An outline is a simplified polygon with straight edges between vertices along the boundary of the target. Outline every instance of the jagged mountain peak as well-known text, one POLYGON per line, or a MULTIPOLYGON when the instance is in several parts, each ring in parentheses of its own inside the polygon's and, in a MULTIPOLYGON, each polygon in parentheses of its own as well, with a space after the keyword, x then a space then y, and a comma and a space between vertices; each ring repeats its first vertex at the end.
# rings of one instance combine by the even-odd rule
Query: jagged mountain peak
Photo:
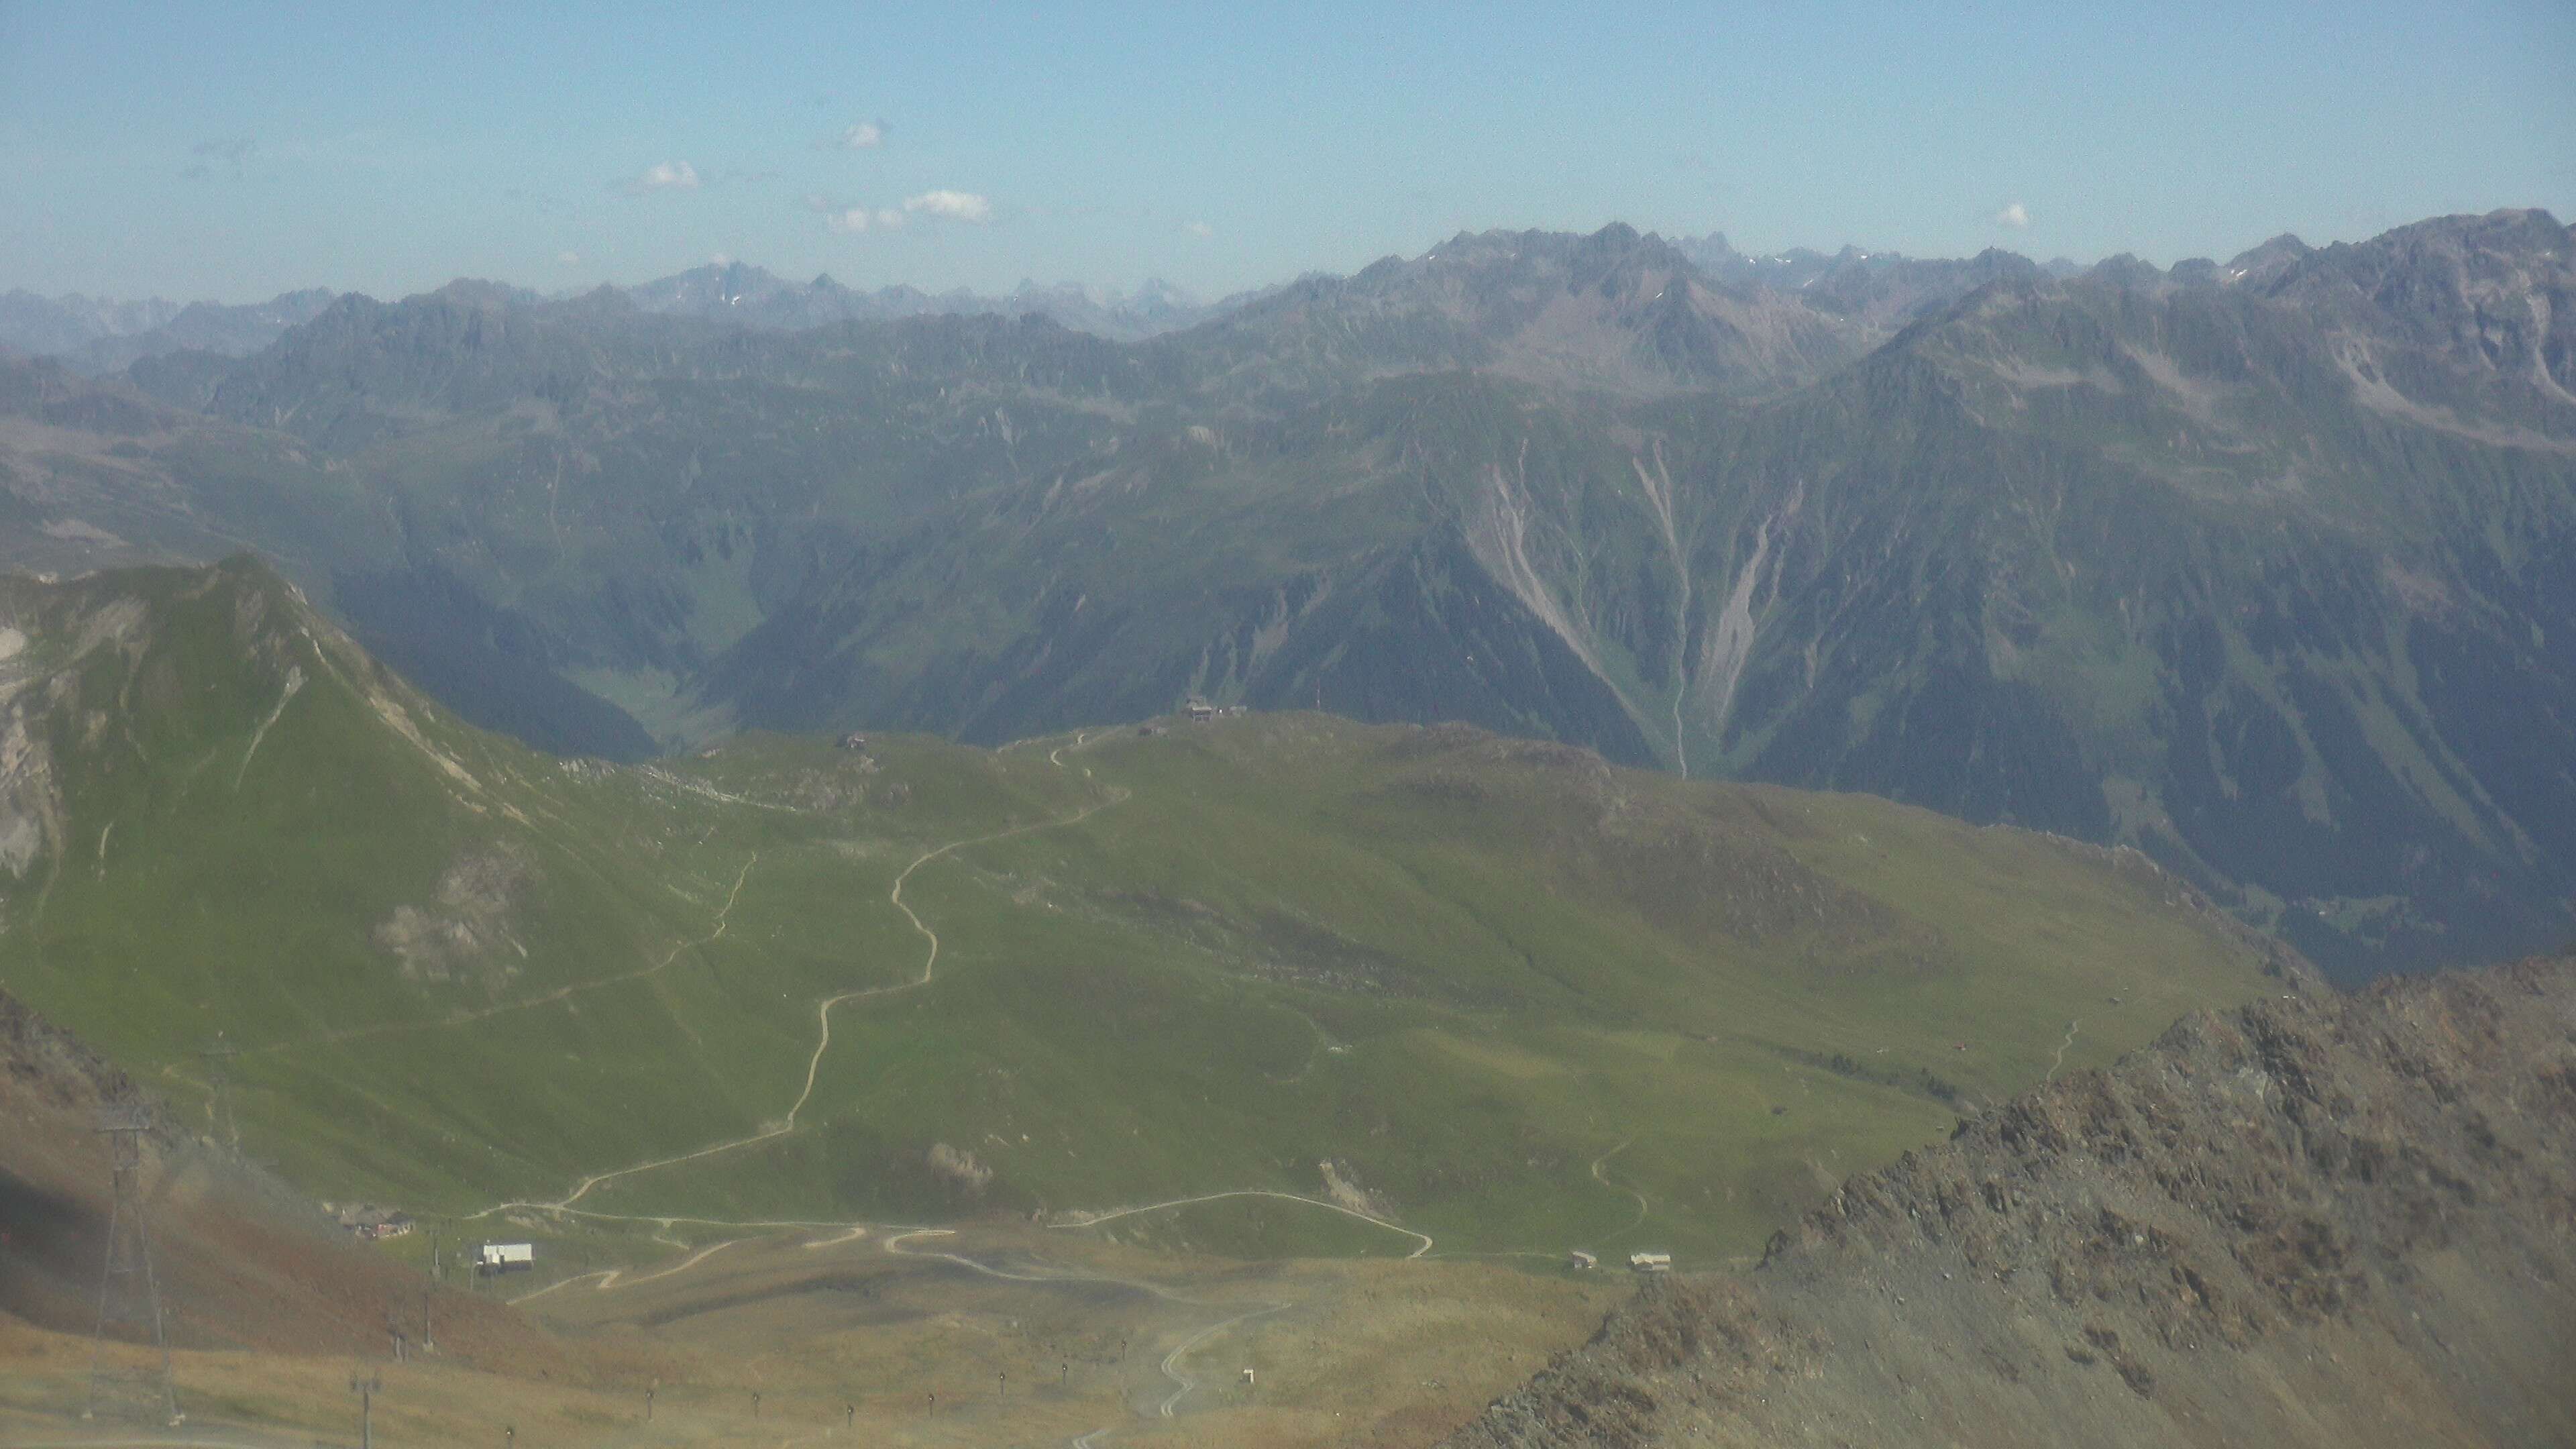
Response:
POLYGON ((487 279, 459 278, 421 296, 438 303, 487 311, 497 311, 540 304, 544 298, 530 290, 487 279))
POLYGON ((2026 284, 2038 281, 2043 274, 2027 257, 1992 247, 1968 259, 1918 259, 1891 252, 1864 252, 1848 246, 1829 265, 1800 281, 1794 293, 1806 305, 1847 317, 1873 328, 1897 328, 1958 302, 1992 283, 2026 284))
POLYGON ((2284 232, 2235 256, 2222 269, 2224 278, 2228 283, 2249 285, 2259 289, 2270 286, 2287 270, 2314 251, 2296 235, 2284 232))
POLYGON ((2364 347, 2352 362, 2362 387, 2391 387, 2400 398, 2457 412, 2469 403, 2457 391, 2474 379, 2493 379, 2513 392, 2506 401, 2520 424, 2563 435, 2576 427, 2576 233, 2542 209, 2517 209, 2428 219, 2357 243, 2341 243, 2300 256, 2260 289, 2267 295, 2317 310, 2364 347), (2434 373, 2411 375, 2405 365, 2378 360, 2392 345, 2412 348, 2439 362, 2434 373))
POLYGON ((569 315, 588 315, 602 317, 618 317, 634 315, 641 310, 629 294, 613 285, 605 283, 555 304, 569 315))
POLYGON ((1332 347, 1368 334, 1374 368, 1470 367, 1552 384, 1572 384, 1613 394, 1654 395, 1702 387, 1757 394, 1813 378, 1858 356, 1872 338, 1866 331, 1785 297, 1728 286, 1711 278, 1674 244, 1622 222, 1585 234, 1536 230, 1465 232, 1415 258, 1385 257, 1347 278, 1309 278, 1248 305, 1221 329, 1238 343, 1261 339, 1269 355, 1307 356, 1314 348, 1286 340, 1300 334, 1332 347))
POLYGON ((1133 341, 1194 325, 1222 311, 1227 303, 1203 303, 1165 282, 1151 282, 1131 296, 1075 282, 1043 283, 1026 277, 1008 292, 988 296, 961 286, 936 294, 899 282, 870 291, 853 288, 824 273, 807 283, 790 282, 745 261, 705 265, 625 289, 643 311, 684 316, 760 331, 802 331, 845 322, 888 322, 933 315, 975 316, 1041 313, 1062 326, 1112 340, 1133 341))
POLYGON ((760 266, 737 260, 719 263, 712 262, 627 289, 628 294, 649 311, 690 311, 704 308, 740 306, 745 300, 762 301, 784 294, 838 290, 822 277, 809 287, 791 283, 760 266))
POLYGON ((2546 210, 2522 209, 2434 218, 2391 230, 2366 240, 2305 251, 2281 271, 2271 288, 2284 292, 2305 288, 2348 288, 2366 293, 2433 279, 2452 287, 2482 280, 2522 286, 2576 275, 2576 229, 2563 226, 2546 210))
POLYGON ((2084 280, 2096 284, 2151 291, 2162 287, 2169 280, 2164 270, 2133 254, 2124 252, 2103 259, 2085 274, 2084 280))
POLYGON ((1450 267, 1512 265, 1574 265, 1594 268, 1633 258, 1664 266, 1690 267, 1684 253, 1653 232, 1642 232, 1626 222, 1614 221, 1586 234, 1538 229, 1490 229, 1480 232, 1461 232, 1417 259, 1385 258, 1401 269, 1445 263, 1450 267))

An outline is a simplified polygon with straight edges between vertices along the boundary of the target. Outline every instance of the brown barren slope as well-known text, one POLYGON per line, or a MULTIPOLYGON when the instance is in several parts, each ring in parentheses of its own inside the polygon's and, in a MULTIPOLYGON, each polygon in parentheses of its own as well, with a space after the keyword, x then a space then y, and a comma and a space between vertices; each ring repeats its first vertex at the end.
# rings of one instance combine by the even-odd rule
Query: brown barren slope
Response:
POLYGON ((2156 1044, 2104 1071, 2073 1074, 1967 1123, 1949 1143, 1853 1179, 1742 1276, 1652 1283, 1596 1336, 1447 1441, 1456 1449, 1590 1445, 2158 1445, 2403 1446, 2576 1444, 2576 961, 2535 961, 2379 986, 2354 998, 2315 994, 2183 1019, 2156 1044))
MULTIPOLYGON (((103 1102, 140 1101, 156 1112, 140 1178, 172 1344, 183 1349, 247 1349, 301 1354, 388 1351, 388 1308, 416 1330, 423 1276, 344 1238, 314 1207, 264 1173, 241 1165, 171 1122, 126 1075, 0 991, 0 1239, 0 1330, 14 1319, 41 1329, 84 1335, 94 1328, 111 1193, 108 1154, 92 1127, 103 1102)), ((499 1303, 441 1290, 435 1307, 439 1345, 450 1360, 536 1376, 569 1368, 559 1348, 499 1303)))

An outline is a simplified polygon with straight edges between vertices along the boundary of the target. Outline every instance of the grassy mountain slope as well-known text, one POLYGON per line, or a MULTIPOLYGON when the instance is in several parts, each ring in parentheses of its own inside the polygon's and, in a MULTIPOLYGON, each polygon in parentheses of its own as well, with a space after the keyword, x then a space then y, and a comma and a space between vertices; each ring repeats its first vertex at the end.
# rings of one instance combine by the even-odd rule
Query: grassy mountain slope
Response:
MULTIPOLYGON (((0 615, 23 642, 0 665, 0 972, 11 990, 189 1103, 198 1045, 218 1029, 246 1049, 234 1066, 247 1142, 310 1187, 462 1214, 508 1201, 614 1214, 912 1221, 1001 1210, 1080 1214, 1246 1188, 1340 1201, 1469 1252, 1660 1240, 1705 1253, 1742 1252, 1831 1177, 1940 1133, 1964 1105, 2136 1044, 2182 1009, 2259 993, 2265 955, 2143 861, 1852 797, 1687 783, 1469 729, 1367 728, 1304 714, 1063 737, 992 753, 913 737, 850 750, 762 736, 669 768, 552 760, 464 726, 367 658, 262 568, 240 563, 5 586, 0 615)), ((1411 1238, 1305 1208, 1230 1201, 1123 1218, 1105 1231, 1214 1246, 1410 1250, 1411 1238)))

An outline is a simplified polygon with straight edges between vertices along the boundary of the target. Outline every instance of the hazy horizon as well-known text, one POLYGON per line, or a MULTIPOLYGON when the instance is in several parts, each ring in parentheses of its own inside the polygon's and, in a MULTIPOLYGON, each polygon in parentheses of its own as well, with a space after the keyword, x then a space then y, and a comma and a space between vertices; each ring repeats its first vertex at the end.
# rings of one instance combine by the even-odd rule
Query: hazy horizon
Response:
POLYGON ((2174 6, 2140 18, 2028 3, 1962 18, 1835 3, 1724 16, 1667 5, 1572 23, 1537 11, 1395 14, 1351 8, 1197 22, 1120 6, 966 18, 814 8, 741 20, 593 8, 383 22, 252 6, 205 14, 0 4, 0 167, 14 198, 0 231, 0 286, 108 297, 245 302, 314 286, 396 297, 479 276, 551 293, 652 280, 724 255, 791 277, 996 293, 1028 280, 1128 291, 1156 277, 1204 298, 1425 249, 1464 229, 1592 230, 1615 219, 1672 238, 1719 232, 1750 253, 1845 246, 1949 257, 1998 246, 2040 259, 2227 257, 2285 231, 2319 246, 2435 215, 2527 206, 2576 213, 2576 15, 2527 0, 2454 9, 2174 6))
MULTIPOLYGON (((1156 287, 1169 288, 1204 304, 1317 275, 1345 275, 1387 258, 1414 259, 1436 250, 1460 234, 1455 232, 1413 249, 1370 257, 1346 269, 1314 267, 1250 282, 1218 293, 1185 286, 1156 274, 1128 283, 1103 283, 1080 277, 1027 276, 1005 285, 986 288, 963 284, 935 287, 896 276, 862 285, 827 268, 814 274, 792 272, 755 257, 719 254, 669 270, 633 277, 605 277, 585 285, 566 287, 519 277, 458 274, 418 288, 372 293, 359 289, 331 289, 387 301, 427 294, 460 283, 484 283, 532 292, 553 301, 573 297, 604 287, 633 288, 711 267, 743 265, 793 283, 810 283, 823 277, 862 293, 908 286, 934 298, 964 293, 983 298, 1006 297, 1024 289, 1078 288, 1094 298, 1131 298, 1156 287)), ((1934 255, 1847 241, 1830 245, 1797 243, 1752 249, 1720 231, 1728 244, 1750 259, 1781 258, 1802 251, 1831 258, 1848 249, 1866 256, 1899 253, 1915 259, 1940 259, 1934 255)), ((307 288, 299 285, 256 296, 212 297, 69 291, 44 294, 56 299, 80 296, 94 301, 253 304, 307 288)), ((2132 250, 2126 252, 2165 269, 2183 260, 2204 259, 2222 263, 2285 233, 2276 231, 2238 246, 2168 258, 2147 257, 2132 250)), ((2043 265, 2066 262, 2089 268, 2124 252, 2119 250, 2092 256, 2043 255, 1998 242, 1993 249, 2024 256, 2043 265)), ((2362 241, 2391 228, 2350 236, 2313 236, 2287 232, 2313 248, 2362 241)), ((1671 242, 1704 240, 1711 233, 1672 235, 1637 226, 1639 233, 1662 235, 1671 242)), ((1568 231, 1573 229, 1496 227, 1473 231, 1568 231)), ((0 276, 0 290, 37 291, 0 276)), ((2427 215, 2393 223, 2393 228, 2436 218, 2427 215)), ((2488 210, 2533 209, 2508 205, 2488 210)), ((1621 224, 1616 217, 1602 226, 1621 224)))

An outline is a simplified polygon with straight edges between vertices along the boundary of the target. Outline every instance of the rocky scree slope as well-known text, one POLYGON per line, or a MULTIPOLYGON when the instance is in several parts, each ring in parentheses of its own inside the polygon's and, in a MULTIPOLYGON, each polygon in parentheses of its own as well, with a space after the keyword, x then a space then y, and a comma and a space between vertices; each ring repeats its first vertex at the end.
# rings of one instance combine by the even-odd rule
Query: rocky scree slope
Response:
POLYGON ((2576 959, 2528 962, 2383 986, 2353 998, 2315 992, 2184 1019, 2154 1046, 2106 1070, 2069 1075, 1962 1126, 1951 1142, 1850 1181, 1743 1276, 1653 1283, 1575 1352, 1447 1441, 1455 1449, 1691 1444, 2266 1445, 2521 1445, 2576 1442, 2576 959))

